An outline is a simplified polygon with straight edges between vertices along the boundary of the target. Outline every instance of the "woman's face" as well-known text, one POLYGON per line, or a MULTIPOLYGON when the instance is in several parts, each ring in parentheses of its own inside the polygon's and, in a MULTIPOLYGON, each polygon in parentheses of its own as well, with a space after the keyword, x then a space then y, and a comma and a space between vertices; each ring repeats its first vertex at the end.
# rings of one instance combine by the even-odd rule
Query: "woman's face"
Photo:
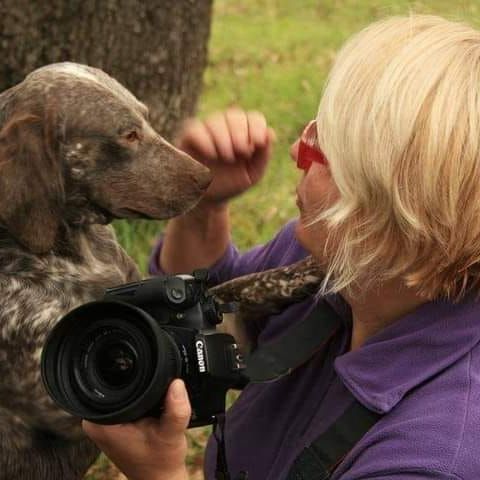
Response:
MULTIPOLYGON (((301 245, 313 255, 314 255, 321 264, 326 260, 329 255, 324 250, 327 238, 324 222, 317 222, 312 225, 308 226, 308 222, 317 217, 319 213, 332 205, 338 195, 338 190, 332 179, 328 164, 324 164, 313 162, 309 168, 304 173, 296 189, 297 195, 297 204, 299 211, 300 220, 297 225, 296 230, 296 236, 301 245)), ((293 160, 297 163, 298 159, 299 139, 291 146, 290 153, 293 160)))

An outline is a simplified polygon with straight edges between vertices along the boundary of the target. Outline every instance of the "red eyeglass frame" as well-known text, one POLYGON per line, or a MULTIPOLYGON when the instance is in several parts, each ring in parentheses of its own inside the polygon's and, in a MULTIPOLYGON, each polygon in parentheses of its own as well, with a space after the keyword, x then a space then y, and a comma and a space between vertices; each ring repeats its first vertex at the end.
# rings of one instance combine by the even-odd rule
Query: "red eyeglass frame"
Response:
POLYGON ((304 129, 300 138, 297 157, 297 168, 307 171, 311 166, 313 162, 325 165, 329 164, 319 145, 317 131, 316 120, 311 120, 304 129))

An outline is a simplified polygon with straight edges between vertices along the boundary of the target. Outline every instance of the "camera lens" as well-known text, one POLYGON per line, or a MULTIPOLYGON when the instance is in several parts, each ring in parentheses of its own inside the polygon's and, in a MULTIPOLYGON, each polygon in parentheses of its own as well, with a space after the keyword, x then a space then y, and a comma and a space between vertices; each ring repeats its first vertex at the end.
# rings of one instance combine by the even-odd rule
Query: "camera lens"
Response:
POLYGON ((178 347, 173 339, 148 313, 133 305, 115 301, 105 301, 86 304, 73 310, 62 319, 51 332, 43 349, 41 365, 43 382, 48 392, 58 405, 72 414, 97 423, 109 424, 133 421, 159 409, 170 382, 181 374, 181 361, 178 347))
POLYGON ((97 364, 98 374, 100 378, 104 383, 113 388, 119 388, 130 383, 134 377, 136 369, 136 364, 137 356, 135 351, 129 343, 125 341, 114 341, 100 347, 97 353, 97 364))

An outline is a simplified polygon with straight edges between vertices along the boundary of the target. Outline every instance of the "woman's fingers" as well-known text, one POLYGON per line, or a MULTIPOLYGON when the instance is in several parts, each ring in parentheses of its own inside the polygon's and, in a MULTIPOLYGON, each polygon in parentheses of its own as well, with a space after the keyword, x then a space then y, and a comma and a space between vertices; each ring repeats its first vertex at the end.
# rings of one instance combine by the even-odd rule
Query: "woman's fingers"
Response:
POLYGON ((239 108, 230 108, 225 112, 225 116, 232 142, 233 149, 236 157, 239 156, 245 158, 250 157, 253 151, 253 145, 250 140, 249 133, 248 117, 247 112, 239 108))
POLYGON ((254 147, 255 148, 264 148, 268 139, 267 137, 268 131, 267 126, 267 122, 265 116, 261 112, 255 111, 249 111, 247 113, 249 129, 249 136, 254 147))
POLYGON ((205 125, 215 145, 218 156, 219 159, 231 163, 235 163, 235 157, 232 140, 228 124, 226 118, 226 114, 218 112, 212 115, 205 120, 205 125))
POLYGON ((255 154, 256 150, 265 148, 269 140, 268 128, 266 118, 260 111, 246 111, 235 106, 223 112, 217 112, 211 115, 203 122, 197 119, 190 119, 186 121, 179 139, 177 143, 180 148, 195 156, 202 157, 197 159, 208 164, 216 160, 234 164, 239 159, 249 159, 255 154))
POLYGON ((166 394, 164 405, 164 410, 160 418, 156 419, 150 417, 144 418, 132 423, 113 425, 101 425, 92 423, 85 420, 81 423, 86 434, 90 436, 94 441, 100 444, 107 442, 111 439, 112 432, 116 432, 117 434, 134 435, 141 432, 142 436, 146 434, 155 436, 159 440, 174 441, 185 434, 191 415, 191 408, 187 392, 183 381, 179 379, 175 379, 171 384, 166 394))
POLYGON ((217 160, 217 151, 214 140, 211 135, 205 124, 198 119, 194 118, 195 119, 189 119, 185 122, 177 144, 179 148, 185 151, 201 162, 209 163, 209 161, 217 160))

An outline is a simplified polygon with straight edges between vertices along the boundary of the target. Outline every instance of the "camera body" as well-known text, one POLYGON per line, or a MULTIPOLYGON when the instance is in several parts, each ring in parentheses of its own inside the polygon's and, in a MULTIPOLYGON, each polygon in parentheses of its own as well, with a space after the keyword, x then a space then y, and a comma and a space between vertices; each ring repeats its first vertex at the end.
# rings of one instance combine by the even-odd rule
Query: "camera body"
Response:
POLYGON ((242 388, 245 382, 242 373, 245 367, 242 356, 233 336, 216 331, 216 325, 222 322, 222 314, 232 310, 232 304, 220 304, 208 293, 206 271, 199 270, 190 275, 161 276, 108 289, 103 300, 85 304, 73 310, 60 320, 50 334, 44 347, 41 364, 42 376, 46 389, 58 405, 72 414, 97 423, 109 424, 130 422, 145 416, 157 416, 161 413, 165 394, 172 380, 179 377, 184 380, 192 408, 190 427, 212 424, 215 416, 225 411, 225 398, 228 388, 242 388))

